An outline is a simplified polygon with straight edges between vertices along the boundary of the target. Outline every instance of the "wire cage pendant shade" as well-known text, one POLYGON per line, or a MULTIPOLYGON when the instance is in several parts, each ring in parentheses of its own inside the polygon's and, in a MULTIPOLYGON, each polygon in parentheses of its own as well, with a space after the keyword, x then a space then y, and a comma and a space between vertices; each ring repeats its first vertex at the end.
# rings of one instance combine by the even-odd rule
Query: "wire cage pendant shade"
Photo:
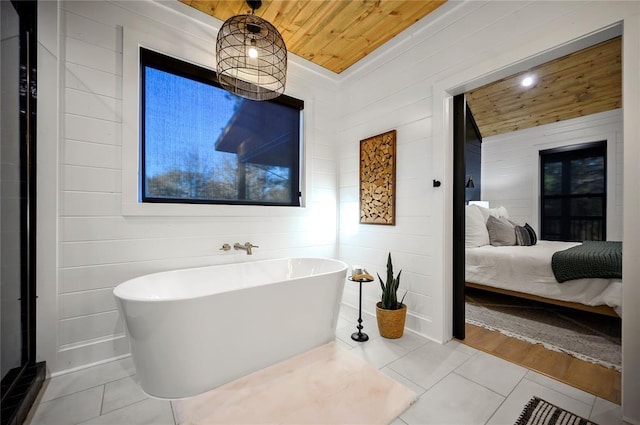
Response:
POLYGON ((287 49, 281 35, 271 23, 253 14, 247 14, 234 16, 225 21, 217 35, 216 50, 216 69, 220 85, 225 89, 239 96, 254 100, 267 100, 275 98, 284 93, 286 79, 287 61, 287 49))

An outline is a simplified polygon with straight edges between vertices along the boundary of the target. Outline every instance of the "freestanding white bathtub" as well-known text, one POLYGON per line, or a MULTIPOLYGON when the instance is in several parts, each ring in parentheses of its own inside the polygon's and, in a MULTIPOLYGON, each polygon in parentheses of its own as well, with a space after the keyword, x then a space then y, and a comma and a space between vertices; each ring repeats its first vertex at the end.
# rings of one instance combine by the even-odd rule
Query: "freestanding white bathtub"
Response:
POLYGON ((139 277, 123 282, 113 290, 124 319, 138 379, 143 390, 152 397, 173 399, 194 396, 245 375, 331 341, 334 337, 347 266, 342 261, 320 258, 291 258, 241 263, 163 272, 139 277))

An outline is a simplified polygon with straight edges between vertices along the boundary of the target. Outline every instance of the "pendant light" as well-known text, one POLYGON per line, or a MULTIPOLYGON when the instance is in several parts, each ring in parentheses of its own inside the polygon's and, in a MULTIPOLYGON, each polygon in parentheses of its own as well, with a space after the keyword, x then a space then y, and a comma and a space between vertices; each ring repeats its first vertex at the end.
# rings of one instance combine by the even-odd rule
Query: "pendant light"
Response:
POLYGON ((255 15, 255 11, 262 6, 262 0, 246 0, 252 10, 252 14, 236 15, 225 21, 217 35, 216 50, 216 69, 220 85, 228 91, 245 98, 255 100, 266 100, 276 98, 284 92, 285 87, 287 63, 287 52, 285 43, 277 29, 269 22, 255 15))

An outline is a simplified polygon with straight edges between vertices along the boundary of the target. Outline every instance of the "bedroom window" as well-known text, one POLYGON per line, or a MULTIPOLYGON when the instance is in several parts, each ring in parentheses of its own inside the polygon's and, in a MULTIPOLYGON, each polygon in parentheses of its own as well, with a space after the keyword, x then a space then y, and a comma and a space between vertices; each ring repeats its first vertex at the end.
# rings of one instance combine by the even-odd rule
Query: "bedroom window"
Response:
POLYGON ((604 141, 540 151, 541 177, 541 239, 564 241, 606 240, 606 141, 604 141))
POLYGON ((300 206, 301 129, 303 102, 284 95, 271 101, 250 101, 231 94, 218 85, 215 72, 146 49, 140 48, 141 107, 140 114, 140 198, 141 202, 300 206))

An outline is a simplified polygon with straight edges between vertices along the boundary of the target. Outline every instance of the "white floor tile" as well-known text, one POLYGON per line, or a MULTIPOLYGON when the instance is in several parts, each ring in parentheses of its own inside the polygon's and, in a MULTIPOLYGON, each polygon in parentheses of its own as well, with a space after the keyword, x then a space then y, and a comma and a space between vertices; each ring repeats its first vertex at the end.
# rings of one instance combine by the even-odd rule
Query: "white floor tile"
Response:
POLYGON ((418 397, 419 397, 426 392, 426 389, 420 386, 414 382, 407 378, 399 374, 389 367, 385 367, 379 370, 388 376, 412 390, 416 395, 418 397))
POLYGON ((345 342, 339 338, 336 337, 334 341, 335 343, 343 349, 348 351, 349 350, 353 348, 354 347, 350 345, 345 342))
POLYGON ((372 364, 377 368, 381 368, 407 354, 408 350, 384 338, 377 338, 359 344, 350 351, 372 364))
POLYGON ((114 411, 82 423, 82 425, 175 425, 175 423, 170 402, 156 399, 147 399, 114 411))
MULTIPOLYGON (((353 308, 349 306, 345 306, 343 305, 340 310, 339 314, 339 318, 342 319, 350 325, 356 326, 359 313, 358 308, 353 308)), ((372 317, 364 312, 363 311, 362 316, 363 321, 370 319, 372 317)))
MULTIPOLYGON (((357 320, 359 316, 359 312, 357 306, 354 308, 347 306, 343 306, 339 313, 339 317, 343 318, 350 323, 357 324, 357 320)), ((374 314, 370 314, 364 311, 362 313, 363 324, 365 322, 372 322, 375 326, 376 322, 376 318, 374 314)))
POLYGON ((449 347, 457 350, 467 354, 471 356, 481 351, 474 348, 464 344, 456 340, 450 340, 445 344, 449 347))
POLYGON ((467 361, 455 370, 456 373, 489 389, 505 397, 511 392, 527 373, 527 369, 483 352, 478 352, 467 361))
POLYGON ((591 410, 591 405, 577 400, 559 392, 554 389, 547 387, 525 378, 517 386, 487 423, 488 425, 503 424, 507 424, 512 425, 517 419, 527 403, 534 395, 584 418, 588 418, 591 410))
POLYGON ((140 388, 136 380, 135 381, 135 376, 128 377, 115 381, 109 383, 105 385, 105 389, 101 415, 105 414, 117 409, 130 405, 148 398, 148 397, 140 388))
MULTIPOLYGON (((393 421, 391 425, 424 424, 513 424, 528 401, 535 395, 585 418, 589 418, 600 425, 623 425, 620 406, 598 398, 588 393, 464 345, 455 340, 442 345, 407 331, 400 339, 388 339, 380 337, 374 315, 363 314, 363 331, 369 335, 370 341, 361 343, 351 340, 351 334, 357 331, 357 309, 342 306, 336 334, 336 344, 368 361, 393 379, 412 390, 419 398, 407 411, 393 421)), ((139 388, 133 376, 135 372, 131 357, 53 378, 47 382, 39 405, 34 407, 29 425, 84 424, 127 424, 172 425, 176 423, 170 402, 148 398, 139 388)))
POLYGON ((135 374, 135 370, 131 356, 120 360, 111 362, 55 377, 47 381, 45 390, 42 397, 43 402, 50 400, 113 381, 135 374))
POLYGON ((66 425, 75 424, 96 417, 100 414, 100 410, 103 396, 103 386, 98 386, 93 388, 78 392, 49 401, 40 403, 36 408, 36 410, 31 420, 30 425, 66 425))
POLYGON ((621 425, 626 423, 622 419, 621 407, 616 404, 600 398, 596 398, 595 402, 592 409, 591 416, 588 418, 600 425, 621 425))
POLYGON ((351 321, 346 319, 345 317, 339 316, 336 327, 337 328, 345 327, 350 325, 351 323, 351 321))
POLYGON ((357 318, 358 310, 357 306, 353 307, 345 304, 341 304, 340 307, 339 315, 349 318, 353 317, 354 313, 357 318))
POLYGON ((551 388, 563 394, 589 405, 593 404, 596 398, 594 395, 581 390, 541 374, 534 371, 528 371, 525 378, 547 387, 551 388))
POLYGON ((430 388, 452 371, 469 359, 470 355, 461 350, 458 350, 456 345, 447 344, 443 345, 430 341, 396 361, 388 365, 392 370, 409 379, 426 389, 430 388))
POLYGON ((503 401, 504 397, 456 374, 449 374, 424 394, 404 413, 399 417, 408 424, 448 424, 483 425, 503 401))
POLYGON ((351 339, 351 335, 355 330, 350 326, 346 326, 348 327, 344 327, 336 329, 336 338, 341 341, 341 343, 351 348, 357 347, 356 346, 361 343, 355 341, 351 339))
POLYGON ((391 339, 390 341, 405 348, 410 351, 414 350, 423 345, 429 341, 428 339, 418 335, 405 329, 405 331, 402 337, 397 339, 391 339))

